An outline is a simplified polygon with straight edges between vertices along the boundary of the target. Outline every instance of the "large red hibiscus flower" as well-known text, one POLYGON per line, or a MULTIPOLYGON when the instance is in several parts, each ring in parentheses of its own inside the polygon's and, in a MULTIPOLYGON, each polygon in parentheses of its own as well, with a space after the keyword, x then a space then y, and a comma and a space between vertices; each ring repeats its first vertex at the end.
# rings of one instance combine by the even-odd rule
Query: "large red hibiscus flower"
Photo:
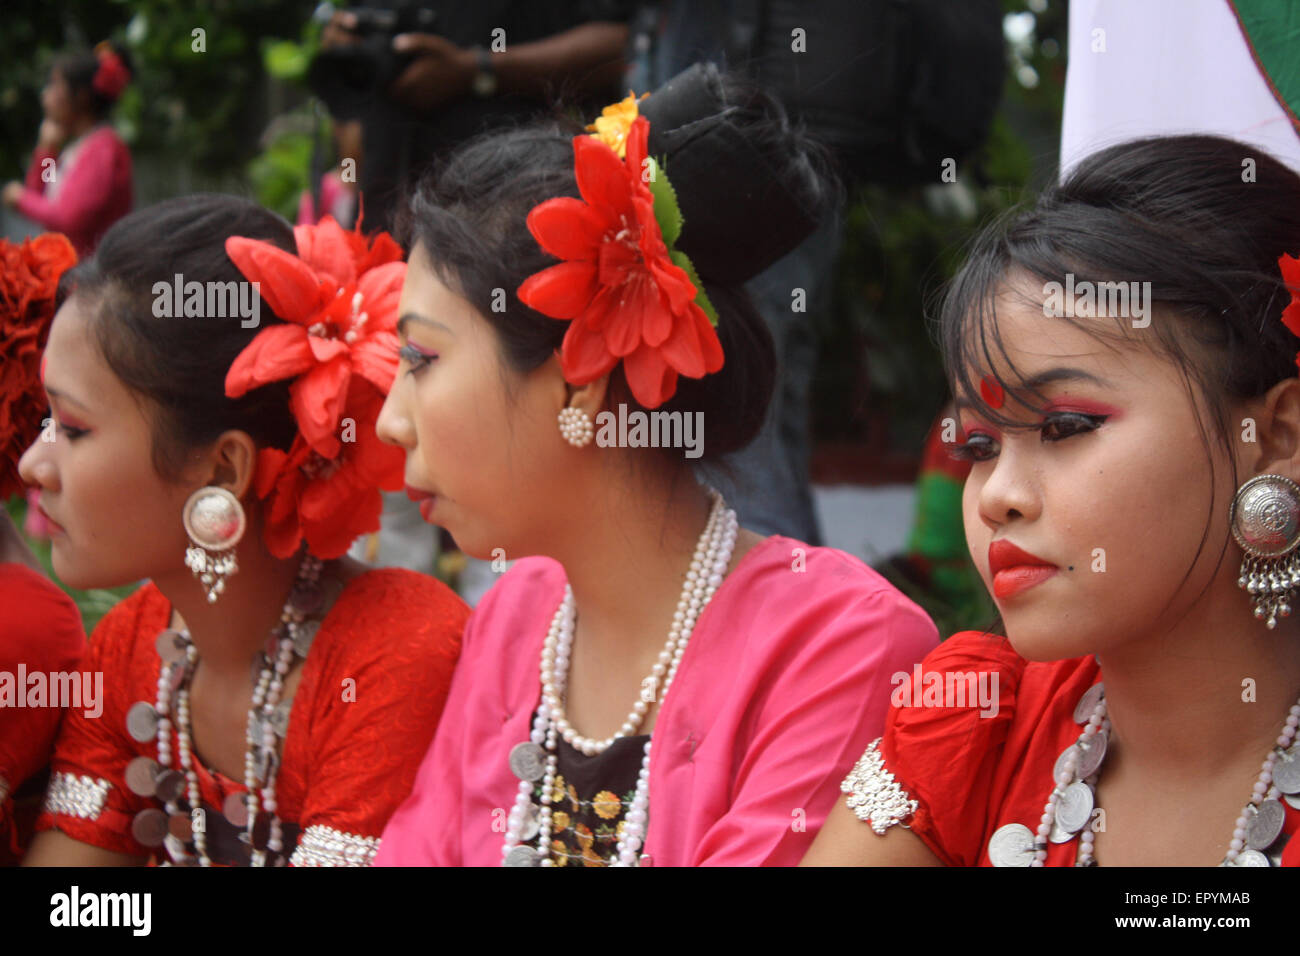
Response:
POLYGON ((247 280, 260 283, 260 294, 285 323, 266 327, 234 361, 226 377, 226 394, 234 399, 261 385, 287 378, 296 378, 290 389, 292 410, 304 438, 315 451, 332 460, 339 452, 338 430, 350 381, 354 373, 372 383, 382 396, 391 386, 397 367, 396 311, 406 268, 400 247, 382 232, 371 247, 362 235, 345 231, 328 215, 319 225, 294 228, 298 257, 264 241, 233 236, 226 241, 226 252, 247 280))
POLYGON ((526 224, 541 247, 564 262, 533 274, 519 286, 518 297, 528 306, 550 317, 571 320, 560 353, 565 380, 581 386, 611 371, 620 360, 633 397, 646 408, 657 408, 675 392, 678 375, 698 378, 722 368, 723 354, 715 330, 697 300, 697 287, 686 270, 675 262, 655 214, 655 198, 645 177, 649 123, 639 116, 628 131, 625 163, 600 139, 582 134, 574 138, 575 173, 582 200, 564 197, 544 201, 529 213, 526 224))

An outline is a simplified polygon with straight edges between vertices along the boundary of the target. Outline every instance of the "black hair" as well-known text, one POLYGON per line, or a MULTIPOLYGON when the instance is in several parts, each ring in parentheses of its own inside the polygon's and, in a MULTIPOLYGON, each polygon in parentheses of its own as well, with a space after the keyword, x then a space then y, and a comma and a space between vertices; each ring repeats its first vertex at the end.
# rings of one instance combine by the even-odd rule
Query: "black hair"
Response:
MULTIPOLYGON (((109 98, 93 88, 93 80, 100 66, 99 58, 94 51, 79 51, 60 55, 54 60, 53 69, 57 70, 68 85, 70 95, 75 102, 83 90, 87 94, 89 110, 96 121, 105 118, 116 101, 116 97, 109 98)), ((131 60, 127 50, 118 43, 106 41, 122 62, 129 74, 133 73, 131 60)))
MULTIPOLYGON (((1021 386, 997 330, 995 298, 1015 275, 1062 284, 1067 274, 1092 283, 1150 281, 1150 301, 1161 309, 1146 328, 1134 328, 1127 317, 1114 316, 1114 330, 1071 315, 1043 319, 1069 323, 1112 346, 1121 341, 1149 343, 1178 367, 1189 396, 1201 395, 1212 418, 1208 426, 1192 404, 1208 454, 1215 440, 1227 451, 1237 485, 1230 403, 1258 397, 1296 373, 1297 340, 1279 318, 1291 298, 1278 266, 1279 256, 1300 251, 1300 176, 1257 147, 1214 135, 1185 135, 1141 139, 1113 146, 1084 158, 1060 183, 1045 189, 1031 209, 1008 214, 977 236, 964 264, 947 288, 938 318, 938 335, 953 392, 990 421, 1007 428, 1022 427, 984 400, 978 379, 988 375, 1003 387, 1007 403, 1029 407, 1029 401, 1011 393, 1021 386), (999 374, 994 357, 999 355, 1009 371, 999 374)), ((1206 545, 1215 502, 1212 497, 1205 531, 1193 565, 1206 545)))
POLYGON ((153 466, 166 480, 177 480, 190 450, 215 440, 227 429, 245 430, 259 446, 288 450, 298 429, 289 406, 288 381, 258 387, 236 400, 225 396, 225 377, 235 358, 267 324, 281 321, 263 299, 259 303, 259 325, 244 329, 242 316, 162 317, 154 314, 154 283, 171 284, 178 273, 185 282, 244 282, 244 277, 225 253, 225 239, 233 235, 263 240, 296 254, 293 229, 284 219, 249 200, 227 195, 199 194, 165 201, 123 217, 106 232, 93 257, 65 274, 60 285, 61 296, 75 295, 88 316, 94 340, 110 368, 126 386, 153 404, 153 466))
MULTIPOLYGON (((477 308, 495 330, 506 366, 522 374, 540 367, 560 346, 569 325, 527 308, 517 297, 518 286, 529 276, 557 262, 538 245, 524 224, 530 209, 555 196, 579 197, 574 171, 573 137, 584 130, 572 120, 548 120, 482 135, 461 146, 422 178, 398 218, 397 229, 405 244, 423 246, 443 281, 477 308), (497 290, 504 290, 504 311, 492 309, 497 290)), ((700 281, 719 315, 717 331, 725 358, 722 370, 698 380, 680 376, 675 393, 659 411, 703 412, 708 434, 702 461, 708 462, 744 448, 760 430, 776 383, 777 360, 771 336, 742 284, 715 282, 701 269, 700 281)), ((834 182, 826 177, 824 155, 788 123, 780 104, 735 76, 727 76, 722 84, 733 119, 810 208, 825 208, 835 199, 834 182)), ((628 388, 620 363, 611 374, 608 403, 642 408, 628 388)), ((736 231, 762 229, 764 210, 754 209, 752 222, 733 223, 736 231)), ((685 235, 689 233, 692 210, 684 207, 685 235)), ((665 167, 671 176, 671 154, 665 167)))

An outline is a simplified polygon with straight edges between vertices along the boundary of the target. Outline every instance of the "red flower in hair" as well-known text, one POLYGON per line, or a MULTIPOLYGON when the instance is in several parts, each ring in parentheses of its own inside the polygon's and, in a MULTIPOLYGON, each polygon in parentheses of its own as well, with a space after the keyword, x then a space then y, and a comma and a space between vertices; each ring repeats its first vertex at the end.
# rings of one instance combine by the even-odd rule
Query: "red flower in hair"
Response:
POLYGON ((326 560, 343 554, 357 535, 378 529, 382 502, 378 489, 399 490, 403 483, 404 452, 379 442, 374 426, 398 366, 397 308, 406 267, 400 247, 384 232, 371 243, 358 230, 347 233, 328 215, 318 225, 295 228, 297 257, 267 242, 239 237, 227 238, 225 251, 247 280, 260 283, 260 294, 285 323, 266 327, 237 357, 226 376, 226 394, 233 399, 268 383, 291 378, 290 406, 300 430, 289 450, 260 449, 253 486, 257 497, 266 501, 264 538, 272 555, 289 558, 305 538, 311 553, 326 560))
POLYGON ((48 233, 19 244, 0 239, 0 503, 24 488, 15 468, 22 453, 39 434, 48 406, 42 390, 41 359, 55 312, 54 301, 59 278, 78 261, 76 253, 68 239, 59 233, 48 233))
POLYGON ((723 353, 714 328, 696 299, 698 289, 687 272, 673 261, 654 210, 654 196, 642 176, 646 158, 649 123, 639 116, 628 131, 625 163, 602 140, 582 134, 574 138, 575 173, 582 200, 564 197, 544 201, 528 214, 527 227, 544 250, 565 261, 528 277, 517 290, 521 302, 552 318, 571 320, 560 353, 565 380, 580 386, 607 374, 622 360, 627 383, 638 402, 646 408, 657 408, 675 392, 678 374, 697 379, 722 367, 723 353))
MULTIPOLYGON (((1300 337, 1300 258, 1296 258, 1284 253, 1277 261, 1282 274, 1283 280, 1291 292, 1291 299, 1282 314, 1281 319, 1294 336, 1300 337)), ((1300 366, 1300 351, 1296 359, 1298 368, 1300 366)))
POLYGON ((130 74, 118 54, 106 43, 102 43, 95 49, 99 64, 92 80, 92 88, 102 96, 111 101, 116 101, 129 82, 130 74))
POLYGON ((347 233, 328 215, 318 225, 295 227, 298 257, 264 241, 231 236, 226 242, 227 254, 248 280, 260 283, 260 294, 285 323, 268 326, 240 353, 226 376, 226 394, 233 399, 271 382, 296 377, 290 389, 292 411, 307 442, 324 457, 333 458, 339 453, 338 427, 351 378, 355 373, 370 382, 383 396, 390 389, 397 367, 396 311, 406 268, 400 247, 384 232, 370 246, 359 232, 347 233))
POLYGON ((376 489, 401 490, 405 457, 402 448, 381 443, 373 429, 385 396, 360 380, 354 382, 347 401, 347 410, 356 422, 354 441, 343 442, 337 458, 327 459, 315 452, 299 433, 288 452, 266 447, 259 451, 254 484, 256 496, 269 501, 265 514, 264 538, 272 555, 288 559, 305 539, 311 553, 325 560, 343 555, 358 534, 379 528, 382 500, 376 489))

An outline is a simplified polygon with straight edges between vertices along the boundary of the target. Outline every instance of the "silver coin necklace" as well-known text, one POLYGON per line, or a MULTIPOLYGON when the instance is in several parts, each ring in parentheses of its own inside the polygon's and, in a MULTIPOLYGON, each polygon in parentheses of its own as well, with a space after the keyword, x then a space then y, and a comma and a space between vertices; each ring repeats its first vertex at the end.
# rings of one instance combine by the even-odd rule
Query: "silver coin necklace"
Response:
MULTIPOLYGON (((189 688, 199 657, 187 631, 167 628, 157 637, 156 648, 162 662, 155 704, 140 700, 127 711, 128 732, 140 743, 157 738, 157 760, 142 755, 131 760, 126 770, 126 784, 136 795, 158 798, 166 809, 148 808, 137 813, 132 822, 132 835, 145 847, 165 846, 173 864, 211 866, 206 849, 206 826, 200 821, 201 793, 193 760, 189 706, 189 688), (172 767, 172 716, 175 720, 179 770, 172 767), (188 812, 179 806, 182 795, 188 800, 188 812)), ((251 866, 285 863, 275 787, 282 741, 287 732, 289 701, 279 701, 294 654, 305 658, 320 622, 306 619, 320 610, 325 600, 318 581, 323 562, 308 554, 300 565, 288 599, 262 653, 246 729, 245 776, 246 794, 232 793, 221 808, 222 815, 241 833, 239 839, 249 846, 251 866), (264 835, 258 826, 260 810, 270 817, 264 835)))
MULTIPOLYGON (((1044 867, 1049 843, 1062 844, 1079 837, 1075 866, 1095 866, 1093 829, 1088 826, 1096 809, 1096 787, 1110 734, 1103 683, 1090 686, 1075 707, 1074 721, 1085 725, 1077 741, 1060 754, 1053 769, 1054 788, 1046 804, 1036 833, 1021 823, 1006 824, 993 833, 988 847, 991 864, 1000 867, 1044 867)), ((1286 813, 1284 803, 1300 810, 1300 746, 1295 741, 1300 720, 1300 700, 1292 707, 1254 786, 1250 798, 1235 823, 1229 849, 1219 866, 1275 866, 1288 839, 1282 832, 1286 813)))

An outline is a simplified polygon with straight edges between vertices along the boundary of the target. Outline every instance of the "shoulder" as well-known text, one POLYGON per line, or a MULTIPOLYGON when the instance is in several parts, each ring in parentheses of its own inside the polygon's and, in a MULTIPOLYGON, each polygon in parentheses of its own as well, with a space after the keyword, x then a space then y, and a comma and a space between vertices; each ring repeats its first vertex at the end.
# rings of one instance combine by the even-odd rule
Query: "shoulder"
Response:
POLYGON ((891 765, 900 762, 912 763, 914 750, 919 754, 936 754, 953 741, 969 742, 974 736, 987 744, 992 738, 1004 736, 1007 724, 1014 719, 1017 690, 1028 663, 1013 650, 1005 637, 985 632, 969 631, 956 633, 933 650, 907 674, 899 676, 893 694, 883 749, 891 765), (980 705, 981 689, 988 704, 980 705))
POLYGON ((315 638, 309 658, 328 673, 337 672, 355 676, 378 668, 392 675, 407 671, 412 681, 426 680, 432 670, 450 672, 460 654, 461 640, 470 609, 451 589, 433 577, 405 569, 386 568, 366 571, 348 582, 326 615, 315 638))
POLYGON ((539 621, 550 621, 563 597, 566 579, 563 568, 557 561, 544 557, 530 557, 518 560, 484 596, 474 610, 471 626, 475 641, 484 642, 486 633, 507 634, 517 628, 531 628, 539 621))
POLYGON ((874 778, 887 775, 891 785, 916 802, 912 828, 945 862, 967 866, 978 862, 984 823, 1026 754, 1026 740, 1054 720, 1054 710, 1067 695, 1062 689, 1080 683, 1083 689, 1097 677, 1096 663, 1091 658, 1032 663, 1018 655, 1004 636, 969 630, 953 635, 895 683, 884 735, 875 751, 864 756, 874 778))
POLYGON ((755 546, 741 561, 717 596, 729 620, 737 612, 762 626, 753 629, 753 637, 761 641, 807 640, 816 634, 820 643, 834 642, 838 638, 858 643, 867 638, 877 645, 892 647, 910 660, 918 660, 937 644, 938 634, 928 615, 877 572, 853 556, 834 548, 814 547, 783 536, 772 536, 755 546))
POLYGON ((4 654, 21 653, 23 660, 30 664, 37 660, 57 665, 42 669, 60 670, 59 661, 75 661, 83 653, 86 638, 79 610, 70 597, 52 582, 32 569, 17 563, 0 564, 0 607, 5 607, 4 654))
POLYGON ((110 153, 129 154, 129 150, 125 142, 112 126, 106 125, 88 135, 83 148, 110 153))

